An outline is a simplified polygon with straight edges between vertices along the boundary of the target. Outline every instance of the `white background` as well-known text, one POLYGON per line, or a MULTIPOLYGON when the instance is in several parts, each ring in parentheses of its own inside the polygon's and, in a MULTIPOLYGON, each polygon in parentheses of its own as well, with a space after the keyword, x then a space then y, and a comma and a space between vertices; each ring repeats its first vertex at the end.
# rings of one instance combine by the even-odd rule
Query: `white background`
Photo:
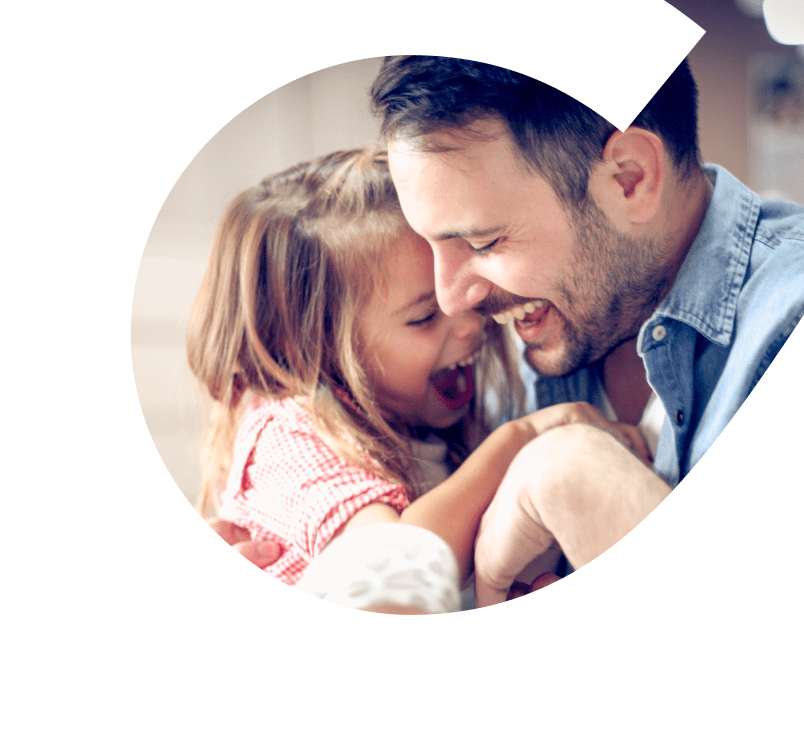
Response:
POLYGON ((523 3, 531 23, 513 25, 506 13, 497 20, 413 2, 399 9, 359 4, 322 5, 311 28, 309 7, 298 11, 250 2, 211 3, 173 1, 123 42, 79 93, 45 149, 20 210, 6 268, 0 334, 4 391, 19 457, 47 523, 80 576, 122 624, 164 661, 215 695, 277 723, 342 740, 420 744, 484 740, 536 729, 600 705, 647 680, 700 643, 747 600, 799 544, 802 534, 801 488, 794 473, 800 456, 802 405, 782 395, 798 389, 804 342, 800 328, 720 439, 669 500, 615 548, 565 581, 515 603, 464 614, 413 619, 361 614, 311 600, 250 567, 214 537, 194 513, 165 469, 144 423, 132 376, 130 344, 131 305, 139 260, 152 224, 171 187, 198 150, 231 118, 268 91, 315 70, 352 59, 398 51, 476 56, 538 75, 593 105, 593 93, 612 108, 600 112, 623 126, 697 39, 658 14, 668 7, 654 2, 523 3), (605 88, 617 79, 623 63, 605 45, 610 30, 645 45, 629 51, 643 60, 630 87, 605 88), (63 361, 62 387, 71 397, 47 397, 52 360, 63 361), (415 703, 401 718, 389 691, 416 692, 415 703), (227 647, 209 650, 203 619, 220 633, 227 647), (282 50, 265 44, 268 29, 289 39, 282 50), (382 27, 383 35, 363 33, 367 17, 382 27), (84 464, 88 455, 96 469, 90 482, 84 464), (661 35, 635 33, 646 27, 664 29, 661 35), (535 629, 540 639, 564 644, 534 645, 535 629), (221 605, 219 598, 237 598, 238 606, 221 605), (638 87, 659 70, 658 81, 638 87), (41 422, 53 423, 43 437, 41 422))

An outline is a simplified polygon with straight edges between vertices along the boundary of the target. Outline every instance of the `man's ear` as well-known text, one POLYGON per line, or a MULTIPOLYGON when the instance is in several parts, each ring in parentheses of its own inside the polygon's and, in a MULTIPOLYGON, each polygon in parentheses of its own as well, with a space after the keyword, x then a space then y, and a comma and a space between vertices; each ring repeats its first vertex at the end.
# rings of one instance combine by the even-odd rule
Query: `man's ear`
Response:
POLYGON ((590 188, 596 201, 612 217, 635 224, 647 223, 654 218, 659 208, 667 174, 666 151, 663 141, 655 134, 640 127, 629 127, 625 132, 615 131, 609 138, 602 153, 602 164, 596 168, 590 180, 590 188))

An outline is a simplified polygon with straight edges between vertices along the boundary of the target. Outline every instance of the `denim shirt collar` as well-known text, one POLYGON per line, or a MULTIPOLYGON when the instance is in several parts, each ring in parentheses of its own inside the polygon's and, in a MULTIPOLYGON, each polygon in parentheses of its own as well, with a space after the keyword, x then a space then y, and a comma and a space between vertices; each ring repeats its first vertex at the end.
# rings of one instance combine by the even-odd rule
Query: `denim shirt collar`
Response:
POLYGON ((760 199, 721 166, 706 164, 703 169, 715 187, 701 227, 689 250, 669 293, 643 327, 638 338, 638 349, 643 350, 643 338, 650 327, 661 318, 671 318, 688 324, 714 343, 725 346, 730 343, 734 328, 738 297, 747 271, 753 238, 759 214, 760 199))

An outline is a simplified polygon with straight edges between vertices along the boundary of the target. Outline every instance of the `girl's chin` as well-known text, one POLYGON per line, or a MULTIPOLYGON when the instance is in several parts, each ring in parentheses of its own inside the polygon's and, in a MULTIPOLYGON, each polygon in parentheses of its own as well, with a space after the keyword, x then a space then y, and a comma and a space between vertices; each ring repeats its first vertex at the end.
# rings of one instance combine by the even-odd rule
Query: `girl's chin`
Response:
POLYGON ((469 402, 457 410, 444 406, 441 401, 430 403, 425 412, 414 413, 410 412, 404 414, 398 413, 389 418, 397 421, 414 430, 428 429, 435 430, 445 430, 455 425, 465 417, 470 407, 469 402))
POLYGON ((442 414, 437 417, 428 418, 427 426, 435 430, 443 430, 451 427, 455 425, 463 419, 468 411, 469 407, 468 404, 457 410, 447 410, 442 414))

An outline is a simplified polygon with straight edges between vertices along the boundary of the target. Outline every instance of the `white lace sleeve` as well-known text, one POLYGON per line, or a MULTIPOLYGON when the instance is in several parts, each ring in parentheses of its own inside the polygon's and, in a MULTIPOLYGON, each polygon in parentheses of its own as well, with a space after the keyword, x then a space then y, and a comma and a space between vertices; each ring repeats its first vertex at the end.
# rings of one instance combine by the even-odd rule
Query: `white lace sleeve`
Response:
POLYGON ((296 588, 326 601, 353 608, 362 609, 379 605, 394 605, 420 608, 429 613, 460 611, 460 599, 457 564, 451 549, 439 536, 428 530, 408 525, 390 523, 358 527, 348 531, 332 541, 308 567, 296 588))

